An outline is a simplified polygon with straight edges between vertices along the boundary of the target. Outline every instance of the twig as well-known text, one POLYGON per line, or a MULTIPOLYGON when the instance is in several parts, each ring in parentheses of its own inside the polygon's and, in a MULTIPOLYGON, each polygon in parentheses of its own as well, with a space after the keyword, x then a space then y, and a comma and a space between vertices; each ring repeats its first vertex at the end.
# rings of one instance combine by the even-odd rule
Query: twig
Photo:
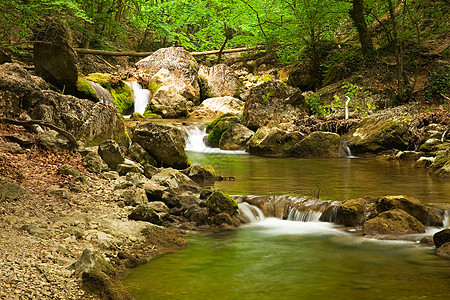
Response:
POLYGON ((35 268, 41 273, 48 283, 51 283, 52 282, 40 267, 36 264, 34 264, 35 268))

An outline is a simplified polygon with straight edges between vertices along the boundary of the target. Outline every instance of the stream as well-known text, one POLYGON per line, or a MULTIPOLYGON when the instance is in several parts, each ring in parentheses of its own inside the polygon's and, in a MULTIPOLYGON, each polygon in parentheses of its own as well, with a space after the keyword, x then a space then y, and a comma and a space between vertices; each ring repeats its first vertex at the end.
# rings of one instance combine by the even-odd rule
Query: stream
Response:
MULTIPOLYGON (((206 235, 193 233, 187 236, 190 247, 184 251, 162 255, 145 264, 132 269, 123 283, 136 300, 145 299, 408 299, 446 299, 450 293, 450 261, 436 256, 433 248, 412 242, 398 241, 380 241, 364 238, 358 233, 345 231, 331 223, 313 221, 305 222, 259 217, 250 224, 233 231, 206 235)), ((219 175, 236 177, 235 181, 217 182, 215 186, 233 195, 286 195, 319 196, 323 200, 345 200, 357 197, 406 194, 420 199, 426 203, 450 203, 450 182, 430 177, 426 169, 415 169, 408 163, 391 162, 357 158, 325 159, 276 158, 251 156, 240 151, 231 152, 208 148, 201 143, 204 133, 199 126, 188 129, 190 140, 187 144, 187 151, 194 164, 211 164, 219 175)), ((427 228, 427 235, 431 235, 441 228, 427 228)))

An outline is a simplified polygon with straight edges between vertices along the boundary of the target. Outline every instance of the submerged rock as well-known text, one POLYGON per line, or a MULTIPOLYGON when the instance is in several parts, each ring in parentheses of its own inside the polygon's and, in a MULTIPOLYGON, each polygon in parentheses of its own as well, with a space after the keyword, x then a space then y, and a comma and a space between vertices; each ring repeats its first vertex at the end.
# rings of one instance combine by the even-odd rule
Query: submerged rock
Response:
POLYGON ((438 232, 433 235, 433 242, 437 249, 439 248, 446 243, 450 242, 450 228, 446 228, 438 232))
POLYGON ((133 128, 133 142, 139 144, 157 161, 159 165, 181 169, 189 167, 190 163, 189 159, 185 151, 185 141, 184 136, 181 130, 171 125, 163 125, 150 122, 140 124, 133 128))
POLYGON ((404 211, 400 209, 394 209, 392 210, 386 211, 380 214, 376 217, 364 223, 363 228, 364 235, 368 235, 375 236, 373 235, 394 234, 404 234, 425 233, 425 227, 422 223, 412 216, 404 211))

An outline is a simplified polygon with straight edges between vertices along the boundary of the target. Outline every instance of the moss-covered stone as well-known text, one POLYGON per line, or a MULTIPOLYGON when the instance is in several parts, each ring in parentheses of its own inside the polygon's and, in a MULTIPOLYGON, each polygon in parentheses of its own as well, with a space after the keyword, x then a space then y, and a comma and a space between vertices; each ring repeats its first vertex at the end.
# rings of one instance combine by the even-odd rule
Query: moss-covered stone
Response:
POLYGON ((357 198, 359 199, 354 199, 346 201, 340 206, 339 213, 341 216, 341 220, 343 225, 352 227, 359 226, 363 225, 364 221, 364 213, 366 201, 364 198, 357 198))
POLYGON ((301 157, 341 157, 346 156, 341 146, 341 140, 339 135, 335 133, 317 131, 312 133, 294 145, 293 149, 293 153, 301 157))
POLYGON ((268 156, 291 156, 294 147, 304 136, 299 132, 290 132, 278 127, 274 126, 261 126, 249 140, 247 143, 247 150, 250 154, 268 156))
POLYGON ((445 150, 447 151, 443 151, 439 152, 434 161, 431 165, 432 174, 436 176, 443 177, 450 177, 450 150, 445 150))
POLYGON ((80 76, 77 81, 76 84, 77 90, 87 97, 89 99, 97 99, 97 96, 93 88, 89 82, 84 78, 80 76))
POLYGON ((433 235, 433 241, 436 248, 439 248, 446 243, 450 242, 450 228, 446 228, 438 232, 433 235))
POLYGON ((226 213, 231 216, 231 215, 235 214, 238 209, 238 205, 236 201, 224 192, 220 190, 215 190, 206 200, 206 205, 209 210, 210 214, 215 215, 221 213, 226 213))
POLYGON ((414 217, 418 220, 423 224, 429 226, 443 226, 443 221, 441 217, 437 213, 437 212, 429 208, 422 204, 420 200, 412 197, 405 196, 399 195, 401 196, 387 196, 379 197, 376 202, 376 212, 379 213, 390 210, 395 209, 401 209, 414 217))
POLYGON ((129 219, 137 221, 144 221, 152 223, 157 225, 161 225, 162 224, 162 220, 159 214, 152 208, 149 205, 145 204, 141 204, 136 207, 128 217, 129 219))
POLYGON ((194 165, 182 171, 186 175, 195 182, 202 186, 213 185, 215 181, 216 175, 214 168, 210 165, 194 165))
POLYGON ((363 227, 363 231, 365 235, 404 234, 425 233, 425 227, 422 223, 412 216, 404 211, 400 209, 393 209, 380 214, 376 217, 364 223, 363 227))
POLYGON ((236 116, 235 114, 231 113, 227 113, 223 115, 218 117, 209 123, 208 124, 206 128, 206 133, 212 132, 210 131, 216 126, 218 122, 222 120, 223 118, 236 116))
POLYGON ((221 139, 223 133, 228 129, 239 122, 240 121, 238 117, 236 116, 230 116, 228 117, 224 117, 220 119, 210 131, 207 137, 207 140, 208 146, 213 147, 219 147, 219 143, 221 139))

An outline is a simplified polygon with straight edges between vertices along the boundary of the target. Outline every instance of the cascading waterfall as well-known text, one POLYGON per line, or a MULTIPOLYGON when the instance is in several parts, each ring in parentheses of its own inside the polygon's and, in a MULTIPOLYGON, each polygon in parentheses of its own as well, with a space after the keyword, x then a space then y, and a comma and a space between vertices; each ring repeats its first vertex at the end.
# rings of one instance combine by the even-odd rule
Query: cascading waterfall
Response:
POLYGON ((443 223, 443 224, 445 228, 450 227, 450 211, 448 210, 446 210, 444 214, 443 223))
POLYGON ((99 84, 95 82, 91 81, 88 81, 91 86, 95 92, 96 95, 99 100, 100 103, 103 103, 112 106, 116 107, 115 101, 110 92, 99 84))
POLYGON ((150 100, 150 91, 147 89, 143 89, 139 84, 137 81, 130 81, 132 82, 125 81, 125 83, 129 85, 132 89, 134 94, 134 106, 133 113, 137 112, 143 115, 148 104, 150 100))
POLYGON ((246 151, 236 151, 222 150, 218 148, 213 148, 206 146, 205 141, 207 136, 206 131, 206 123, 195 123, 183 127, 185 132, 186 140, 186 145, 185 149, 186 151, 206 153, 216 153, 239 154, 246 154, 246 151))
POLYGON ((239 206, 239 212, 251 222, 251 223, 260 221, 264 219, 265 219, 265 217, 262 211, 257 207, 244 202, 238 204, 239 206))
POLYGON ((298 210, 294 208, 290 208, 289 211, 288 215, 287 220, 291 221, 312 222, 318 222, 322 214, 321 212, 311 211, 298 211, 298 210))

